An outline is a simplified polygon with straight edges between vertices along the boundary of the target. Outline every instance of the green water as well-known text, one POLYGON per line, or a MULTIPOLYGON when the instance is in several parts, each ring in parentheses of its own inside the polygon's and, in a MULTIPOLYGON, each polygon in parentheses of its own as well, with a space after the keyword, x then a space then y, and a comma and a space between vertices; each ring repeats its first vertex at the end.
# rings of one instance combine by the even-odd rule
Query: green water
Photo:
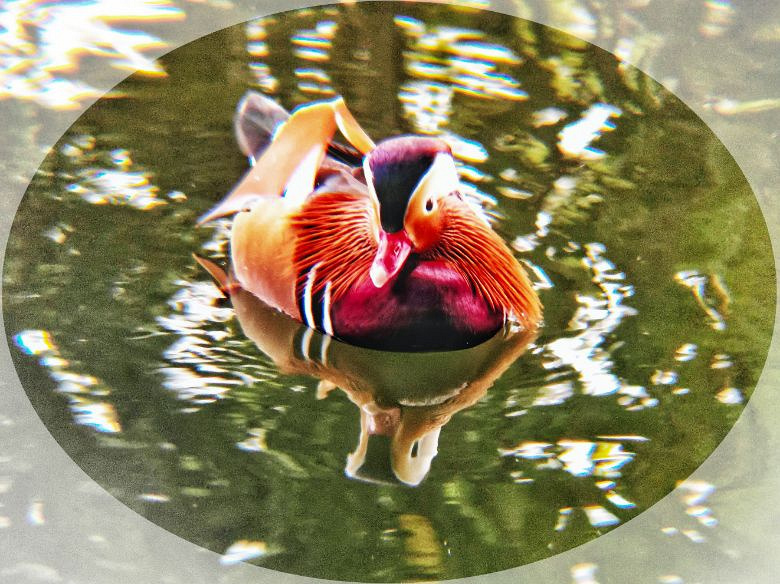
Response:
POLYGON ((177 50, 162 60, 167 78, 132 77, 86 113, 51 151, 19 209, 8 246, 4 277, 5 320, 22 384, 47 427, 74 460, 111 493, 153 522, 206 548, 282 571, 341 580, 388 581, 443 579, 486 573, 531 562, 584 543, 629 520, 669 492, 707 457, 736 420, 761 371, 771 333, 774 272, 766 229, 755 199, 734 161, 702 122, 663 88, 601 51, 554 31, 505 16, 436 5, 363 4, 308 10, 222 31, 177 50), (319 354, 325 341, 243 297, 234 307, 221 299, 191 253, 225 262, 227 224, 195 230, 194 221, 226 193, 247 167, 232 138, 232 111, 245 90, 262 86, 287 108, 338 93, 374 140, 404 132, 446 133, 462 157, 465 175, 500 232, 529 267, 545 308, 545 324, 537 339, 500 340, 465 354, 403 357, 357 350, 332 342, 329 366, 305 358, 306 347, 319 354), (404 486, 392 470, 383 437, 370 437, 360 472, 344 473, 361 439, 361 409, 366 403, 427 428, 440 427, 437 454, 417 486, 404 486), (613 127, 591 143, 600 151, 562 151, 558 133, 594 111, 611 111, 613 127), (342 388, 326 392, 320 380, 346 380, 342 388))

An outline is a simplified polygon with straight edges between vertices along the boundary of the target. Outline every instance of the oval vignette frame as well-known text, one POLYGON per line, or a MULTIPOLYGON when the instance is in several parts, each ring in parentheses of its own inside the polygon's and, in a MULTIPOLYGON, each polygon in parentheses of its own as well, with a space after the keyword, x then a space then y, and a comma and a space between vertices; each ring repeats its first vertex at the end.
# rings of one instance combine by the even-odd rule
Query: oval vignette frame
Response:
MULTIPOLYGON (((625 531, 625 527, 622 527, 621 530, 621 532, 625 531)), ((643 515, 644 515, 648 512, 647 511, 642 514, 643 515)), ((593 546, 589 545, 585 547, 591 547, 593 546)), ((605 539, 603 538, 599 538, 599 542, 601 539, 605 539)), ((746 417, 743 414, 742 418, 746 417)), ((741 423, 743 422, 738 422, 741 423)), ((523 569, 525 568, 520 568, 523 569)), ((758 393, 757 391, 756 393, 758 393)), ((575 549, 574 551, 576 551, 575 549)))

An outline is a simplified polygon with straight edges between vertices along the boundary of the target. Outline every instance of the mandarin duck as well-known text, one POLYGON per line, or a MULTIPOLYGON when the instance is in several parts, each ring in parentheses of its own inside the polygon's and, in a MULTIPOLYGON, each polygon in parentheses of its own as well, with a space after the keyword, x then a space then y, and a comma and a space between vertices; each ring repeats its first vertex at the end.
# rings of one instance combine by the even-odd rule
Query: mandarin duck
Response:
POLYGON ((300 106, 290 114, 266 97, 250 91, 238 106, 235 122, 238 144, 254 164, 223 202, 201 217, 199 224, 234 214, 230 242, 233 281, 271 306, 328 335, 359 346, 398 351, 435 351, 459 349, 479 344, 497 333, 508 320, 532 331, 541 320, 541 305, 525 271, 500 237, 464 197, 452 153, 446 141, 431 137, 407 136, 389 138, 375 145, 348 111, 342 98, 300 106), (333 140, 337 129, 348 142, 345 146, 333 140))
POLYGON ((437 452, 441 429, 456 413, 475 404, 504 372, 520 357, 535 338, 535 331, 527 330, 505 331, 474 347, 452 352, 391 352, 365 348, 341 342, 328 335, 317 332, 262 302, 257 296, 243 289, 217 265, 206 259, 195 257, 230 299, 243 333, 286 374, 311 376, 319 380, 316 398, 323 399, 338 387, 360 411, 360 431, 357 447, 347 457, 345 473, 348 477, 368 482, 395 483, 416 486, 427 476, 437 452))

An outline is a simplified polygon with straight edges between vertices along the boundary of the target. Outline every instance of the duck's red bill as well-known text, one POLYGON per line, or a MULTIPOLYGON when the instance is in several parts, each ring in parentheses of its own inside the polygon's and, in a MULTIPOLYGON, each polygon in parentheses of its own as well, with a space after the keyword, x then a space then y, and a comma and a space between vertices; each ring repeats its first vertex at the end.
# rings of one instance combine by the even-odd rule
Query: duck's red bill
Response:
POLYGON ((372 281, 377 288, 381 288, 399 272, 412 249, 412 243, 408 236, 404 230, 389 234, 380 229, 379 246, 369 273, 372 281))

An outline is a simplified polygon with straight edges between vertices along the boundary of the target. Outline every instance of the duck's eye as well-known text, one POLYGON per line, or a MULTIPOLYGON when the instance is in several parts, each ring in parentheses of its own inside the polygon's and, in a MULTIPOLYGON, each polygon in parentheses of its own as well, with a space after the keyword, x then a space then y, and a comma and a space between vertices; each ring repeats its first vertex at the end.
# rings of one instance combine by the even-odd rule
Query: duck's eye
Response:
POLYGON ((434 204, 432 199, 428 199, 425 204, 425 209, 427 212, 431 212, 433 210, 434 204))

